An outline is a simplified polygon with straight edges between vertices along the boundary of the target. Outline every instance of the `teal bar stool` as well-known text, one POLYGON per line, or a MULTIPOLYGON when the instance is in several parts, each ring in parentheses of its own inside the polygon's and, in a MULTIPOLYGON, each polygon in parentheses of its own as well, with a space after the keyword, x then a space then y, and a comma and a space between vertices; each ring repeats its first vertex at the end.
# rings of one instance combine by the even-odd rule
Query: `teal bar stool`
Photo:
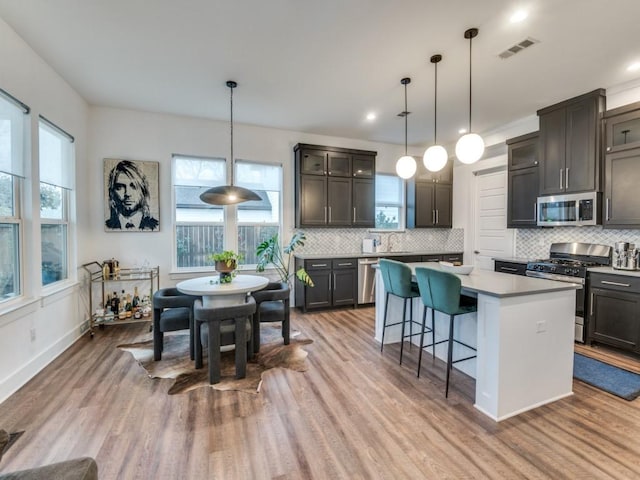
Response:
POLYGON ((433 345, 433 354, 435 358, 435 345, 446 342, 448 343, 445 397, 448 397, 450 375, 453 364, 476 358, 476 354, 453 360, 453 344, 457 343, 476 353, 475 348, 454 338, 454 329, 456 316, 477 311, 477 299, 461 294, 461 281, 456 275, 430 268, 416 267, 415 273, 422 301, 424 306, 417 375, 419 378, 423 349, 433 345), (448 340, 435 342, 435 333, 434 314, 435 310, 448 315, 450 320, 448 340), (427 308, 431 308, 431 327, 426 327, 426 314, 427 308), (424 345, 424 332, 432 334, 432 344, 424 345))
POLYGON ((417 285, 412 280, 412 276, 411 269, 404 263, 388 259, 380 259, 379 266, 384 286, 386 291, 384 316, 382 336, 381 352, 383 352, 385 331, 387 327, 398 325, 402 325, 400 356, 400 364, 402 364, 403 351, 405 338, 410 338, 421 333, 413 333, 413 324, 421 325, 413 320, 413 311, 412 300, 420 296, 417 285), (400 298, 404 299, 403 308, 402 320, 398 322, 387 324, 387 313, 388 309, 389 295, 393 295, 400 298), (410 325, 410 333, 405 336, 405 326, 408 321, 410 325), (407 302, 409 303, 409 319, 406 318, 407 302))

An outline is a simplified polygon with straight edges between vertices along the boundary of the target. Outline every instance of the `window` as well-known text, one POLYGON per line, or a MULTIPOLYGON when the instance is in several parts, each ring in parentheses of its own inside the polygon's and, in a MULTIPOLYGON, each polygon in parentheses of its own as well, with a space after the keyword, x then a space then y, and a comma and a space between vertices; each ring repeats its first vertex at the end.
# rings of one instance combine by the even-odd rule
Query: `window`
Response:
POLYGON ((176 232, 175 233, 175 264, 178 269, 189 269, 205 267, 209 267, 214 264, 207 257, 214 252, 223 250, 224 244, 224 228, 225 212, 222 206, 210 205, 203 202, 199 199, 200 194, 212 186, 221 185, 226 182, 226 164, 224 159, 191 157, 174 155, 172 172, 173 172, 174 199, 176 232))
POLYGON ((73 190, 74 157, 73 138, 41 116, 39 124, 40 194, 41 242, 41 273, 43 286, 67 279, 69 275, 69 243, 70 195, 73 190))
POLYGON ((256 248, 260 243, 276 234, 280 234, 281 216, 282 190, 282 167, 278 165, 266 164, 243 161, 235 162, 236 170, 236 185, 250 189, 260 196, 262 200, 241 203, 237 205, 238 252, 244 256, 243 264, 252 265, 257 264, 256 248))
POLYGON ((375 228, 385 230, 400 230, 404 228, 405 204, 404 183, 402 179, 396 175, 380 174, 376 174, 375 179, 375 193, 376 197, 375 204, 375 228))
POLYGON ((22 293, 21 282, 21 275, 22 267, 20 261, 23 248, 22 231, 22 213, 20 199, 20 189, 23 173, 23 167, 25 163, 29 113, 29 108, 0 89, 0 303, 18 296, 22 293))

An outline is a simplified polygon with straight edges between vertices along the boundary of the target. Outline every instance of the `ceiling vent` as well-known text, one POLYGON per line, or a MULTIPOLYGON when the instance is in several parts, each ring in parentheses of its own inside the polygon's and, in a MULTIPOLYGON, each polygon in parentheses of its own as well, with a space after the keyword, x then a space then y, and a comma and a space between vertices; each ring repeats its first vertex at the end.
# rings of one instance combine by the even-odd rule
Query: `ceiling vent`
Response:
POLYGON ((539 42, 539 41, 528 36, 527 38, 515 44, 499 54, 498 56, 502 59, 506 59, 539 42))

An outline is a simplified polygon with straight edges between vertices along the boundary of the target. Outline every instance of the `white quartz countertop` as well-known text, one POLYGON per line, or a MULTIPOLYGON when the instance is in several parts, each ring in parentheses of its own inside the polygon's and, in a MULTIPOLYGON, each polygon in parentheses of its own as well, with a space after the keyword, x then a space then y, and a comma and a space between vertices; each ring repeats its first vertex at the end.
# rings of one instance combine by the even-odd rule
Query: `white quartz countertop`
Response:
MULTIPOLYGON (((457 275, 461 280, 462 288, 469 292, 485 294, 501 298, 544 293, 568 290, 574 290, 582 288, 581 286, 576 284, 502 273, 491 271, 478 269, 474 269, 469 275, 457 275)), ((433 262, 423 262, 419 263, 407 263, 414 273, 416 267, 424 267, 440 269, 440 264, 433 262)))
POLYGON ((461 250, 420 250, 418 251, 394 251, 370 253, 355 252, 351 253, 326 253, 316 254, 296 253, 294 257, 301 259, 306 259, 313 260, 317 259, 360 258, 374 258, 400 256, 431 255, 463 254, 461 250))
POLYGON ((616 275, 634 277, 640 277, 640 270, 618 270, 611 267, 592 267, 588 268, 588 272, 593 273, 599 273, 616 275))

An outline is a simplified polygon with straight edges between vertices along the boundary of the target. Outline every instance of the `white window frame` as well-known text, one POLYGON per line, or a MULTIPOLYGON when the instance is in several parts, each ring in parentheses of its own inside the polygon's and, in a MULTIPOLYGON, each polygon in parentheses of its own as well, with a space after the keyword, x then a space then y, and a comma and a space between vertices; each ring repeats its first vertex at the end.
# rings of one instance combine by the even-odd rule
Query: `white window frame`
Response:
MULTIPOLYGON (((398 228, 394 229, 374 228, 368 230, 374 232, 404 232, 406 228, 406 182, 396 175, 387 173, 376 173, 375 177, 381 176, 397 178, 401 183, 401 188, 400 203, 389 203, 387 202, 383 203, 378 200, 377 195, 374 204, 374 212, 380 206, 399 207, 399 211, 398 228)), ((378 191, 376 188, 376 195, 378 191)))
MULTIPOLYGON (((64 225, 64 246, 63 259, 66 269, 66 275, 60 279, 45 285, 42 279, 43 262, 41 257, 40 268, 40 277, 39 282, 44 292, 50 292, 58 289, 73 279, 75 270, 72 260, 74 256, 71 250, 72 240, 72 218, 75 218, 75 213, 71 212, 72 198, 75 190, 72 179, 75 175, 75 159, 74 138, 69 134, 45 118, 40 116, 38 123, 38 139, 44 129, 56 135, 61 139, 69 142, 67 154, 62 160, 62 177, 58 185, 41 180, 38 185, 38 193, 43 183, 60 189, 61 193, 61 218, 50 218, 40 215, 40 246, 41 252, 43 247, 42 227, 50 225, 64 225), (69 178, 64 178, 68 172, 69 178)), ((38 157, 39 161, 40 177, 42 177, 43 169, 42 153, 39 146, 38 157)))
POLYGON ((13 295, 5 298, 0 297, 0 304, 12 301, 24 296, 24 266, 23 257, 24 247, 23 232, 24 232, 23 221, 21 195, 21 178, 17 176, 7 174, 12 180, 13 210, 13 215, 9 216, 0 216, 0 224, 16 225, 18 238, 16 256, 15 260, 17 263, 16 273, 18 278, 16 289, 13 295))
MULTIPOLYGON (((173 224, 172 255, 172 272, 177 273, 202 272, 208 272, 213 271, 214 265, 198 267, 178 267, 178 244, 177 231, 179 226, 221 226, 223 229, 223 244, 226 250, 229 236, 228 225, 228 211, 226 207, 222 208, 223 214, 222 222, 198 221, 178 222, 176 214, 177 207, 176 184, 176 161, 180 159, 189 159, 205 161, 220 162, 224 162, 224 183, 228 183, 228 168, 226 159, 219 157, 210 157, 182 154, 173 154, 171 165, 172 172, 171 177, 172 213, 173 224)), ((200 185, 203 187, 207 185, 200 185)))
MULTIPOLYGON (((237 170, 239 164, 248 164, 261 165, 280 168, 278 181, 279 185, 279 204, 277 208, 280 221, 278 222, 264 222, 260 223, 254 222, 240 222, 238 218, 238 209, 236 204, 234 207, 234 234, 232 238, 237 239, 240 226, 278 226, 278 235, 282 247, 283 237, 282 239, 283 229, 283 198, 284 194, 283 190, 284 180, 284 170, 282 164, 278 163, 261 162, 246 160, 237 160, 234 164, 234 177, 236 180, 235 184, 247 188, 242 182, 238 180, 239 176, 237 170)), ((242 269, 255 269, 256 265, 255 263, 250 264, 242 263, 242 269)), ((234 250, 238 251, 238 245, 236 245, 234 250)))

